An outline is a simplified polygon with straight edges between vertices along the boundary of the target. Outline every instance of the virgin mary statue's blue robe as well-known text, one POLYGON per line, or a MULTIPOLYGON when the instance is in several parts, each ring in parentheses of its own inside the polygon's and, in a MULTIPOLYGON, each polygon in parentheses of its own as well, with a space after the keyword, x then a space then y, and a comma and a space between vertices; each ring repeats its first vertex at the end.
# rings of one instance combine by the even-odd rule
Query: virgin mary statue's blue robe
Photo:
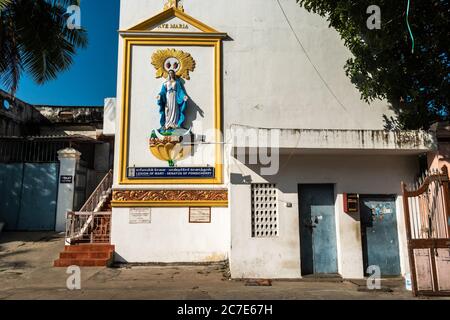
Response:
MULTIPOLYGON (((185 89, 181 83, 180 79, 176 79, 176 102, 179 109, 179 117, 177 123, 177 125, 180 129, 185 121, 185 113, 187 102, 184 100, 187 95, 185 89)), ((160 98, 158 102, 159 107, 160 107, 159 111, 161 116, 160 120, 161 128, 165 128, 164 127, 166 123, 166 119, 165 110, 167 102, 167 88, 165 83, 164 83, 161 90, 159 94, 160 98)))

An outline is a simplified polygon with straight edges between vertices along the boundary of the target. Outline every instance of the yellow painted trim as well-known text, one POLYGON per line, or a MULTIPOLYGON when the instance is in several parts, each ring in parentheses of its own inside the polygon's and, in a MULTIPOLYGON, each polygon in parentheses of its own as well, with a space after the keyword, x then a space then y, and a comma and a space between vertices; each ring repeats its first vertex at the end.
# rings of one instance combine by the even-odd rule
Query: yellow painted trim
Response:
POLYGON ((179 38, 193 38, 197 39, 201 38, 206 39, 225 39, 228 37, 227 33, 214 33, 192 32, 182 32, 184 33, 176 32, 172 32, 166 31, 162 32, 152 31, 118 31, 123 38, 124 36, 131 37, 137 37, 142 36, 155 38, 159 38, 170 37, 170 39, 179 38))
POLYGON ((127 185, 170 184, 223 184, 223 158, 221 134, 222 130, 222 118, 221 114, 222 110, 222 99, 221 92, 222 88, 221 59, 221 39, 185 38, 181 39, 165 38, 144 38, 124 37, 124 58, 122 96, 122 105, 120 139, 119 162, 119 185, 127 185), (133 45, 158 45, 181 46, 206 46, 214 48, 215 71, 214 78, 215 103, 214 110, 215 114, 214 121, 214 125, 216 130, 215 173, 215 178, 195 179, 129 179, 127 176, 127 170, 129 146, 129 135, 130 89, 131 51, 133 45))
POLYGON ((151 28, 160 24, 168 19, 176 17, 193 26, 203 32, 208 33, 219 33, 215 29, 205 24, 183 12, 177 9, 172 7, 146 20, 125 31, 147 31, 151 28))
POLYGON ((128 207, 126 208, 135 207, 228 207, 228 201, 168 201, 163 201, 159 202, 155 201, 113 201, 111 204, 113 208, 128 207))

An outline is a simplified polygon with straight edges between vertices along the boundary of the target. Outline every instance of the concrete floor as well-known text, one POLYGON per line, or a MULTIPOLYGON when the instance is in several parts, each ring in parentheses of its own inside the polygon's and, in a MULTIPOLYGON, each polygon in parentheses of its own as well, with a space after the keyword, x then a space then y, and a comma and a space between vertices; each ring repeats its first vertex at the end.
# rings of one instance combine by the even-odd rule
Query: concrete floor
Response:
POLYGON ((0 233, 0 299, 90 299, 171 299, 182 300, 186 299, 201 300, 207 299, 242 300, 265 299, 271 300, 286 299, 413 299, 412 294, 404 289, 403 281, 383 282, 383 289, 389 288, 390 292, 365 290, 364 281, 338 281, 334 280, 316 281, 309 280, 289 281, 273 281, 271 286, 250 286, 244 281, 227 279, 227 270, 224 265, 194 266, 142 266, 107 268, 82 268, 81 277, 81 290, 69 291, 66 286, 68 275, 65 268, 53 268, 52 264, 62 250, 64 245, 62 236, 54 233, 0 233))

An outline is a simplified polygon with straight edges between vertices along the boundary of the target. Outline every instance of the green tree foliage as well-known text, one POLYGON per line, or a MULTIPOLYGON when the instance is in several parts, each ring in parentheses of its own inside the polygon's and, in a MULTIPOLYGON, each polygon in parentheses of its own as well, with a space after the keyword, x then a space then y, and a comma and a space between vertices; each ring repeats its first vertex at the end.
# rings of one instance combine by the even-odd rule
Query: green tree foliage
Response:
POLYGON ((409 20, 415 41, 414 53, 412 50, 412 43, 406 22, 407 0, 396 1, 390 0, 296 0, 299 4, 307 10, 325 17, 332 28, 336 29, 353 55, 345 64, 345 71, 360 92, 363 99, 369 102, 375 99, 387 99, 396 113, 396 119, 386 119, 386 128, 417 129, 427 129, 432 122, 449 119, 450 73, 449 49, 450 43, 448 30, 449 26, 450 6, 448 0, 411 0, 409 20), (370 16, 366 9, 371 5, 378 5, 381 10, 381 29, 368 30, 367 20, 370 16))
POLYGON ((78 4, 78 1, 66 0, 0 0, 0 81, 15 95, 21 75, 25 72, 29 73, 38 84, 42 84, 49 80, 55 79, 60 72, 68 69, 71 65, 77 48, 85 48, 87 44, 87 32, 82 29, 67 28, 67 21, 70 15, 66 13, 68 7, 72 4, 78 4))

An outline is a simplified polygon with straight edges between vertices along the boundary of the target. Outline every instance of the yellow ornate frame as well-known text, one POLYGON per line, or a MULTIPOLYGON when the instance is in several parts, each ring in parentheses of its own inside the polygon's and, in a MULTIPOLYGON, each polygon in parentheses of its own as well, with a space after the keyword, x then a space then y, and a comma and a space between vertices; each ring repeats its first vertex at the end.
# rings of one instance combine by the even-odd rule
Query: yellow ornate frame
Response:
POLYGON ((119 185, 126 185, 185 184, 223 184, 223 171, 222 128, 222 72, 221 68, 222 64, 222 40, 226 34, 220 33, 178 10, 178 9, 171 8, 127 31, 120 31, 124 42, 124 60, 122 92, 122 109, 120 123, 119 177, 119 185), (161 45, 173 47, 184 46, 210 47, 214 48, 214 69, 214 99, 215 103, 214 110, 215 114, 214 119, 214 126, 216 130, 215 171, 215 178, 185 179, 129 179, 127 176, 127 171, 129 147, 129 124, 130 102, 130 83, 131 57, 132 47, 141 45, 161 45), (176 16, 195 26, 201 27, 202 32, 196 33, 160 33, 143 30, 142 29, 158 22, 158 20, 166 19, 170 16, 176 16))

